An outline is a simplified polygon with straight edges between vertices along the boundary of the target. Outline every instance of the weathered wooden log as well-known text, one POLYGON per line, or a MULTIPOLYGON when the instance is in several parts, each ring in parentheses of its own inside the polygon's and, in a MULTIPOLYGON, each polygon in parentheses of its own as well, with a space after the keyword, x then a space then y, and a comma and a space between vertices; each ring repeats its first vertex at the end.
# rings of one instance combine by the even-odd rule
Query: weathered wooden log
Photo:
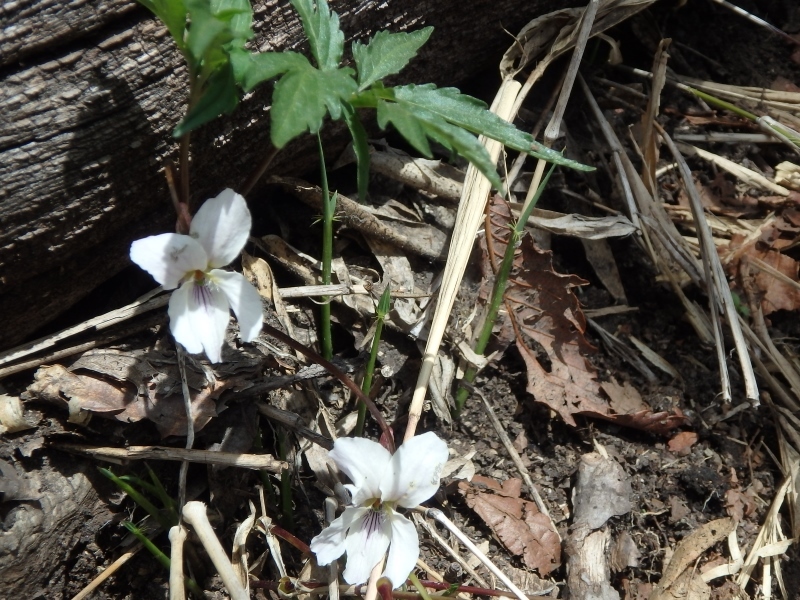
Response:
MULTIPOLYGON (((164 162, 177 159, 177 145, 170 132, 184 113, 186 69, 165 28, 132 0, 17 0, 0 8, 0 267, 0 350, 28 337, 128 264, 127 247, 137 237, 171 229, 173 222, 163 170, 164 162)), ((402 74, 402 80, 452 85, 494 65, 511 40, 506 31, 515 32, 534 16, 575 3, 567 0, 360 0, 349 2, 332 0, 332 8, 340 13, 344 30, 349 39, 364 39, 379 29, 410 30, 433 24, 436 32, 412 65, 402 74)), ((237 188, 269 148, 267 105, 271 87, 267 84, 248 97, 231 117, 220 119, 192 135, 192 196, 197 203, 228 186, 237 188)), ((287 0, 258 0, 255 4, 255 46, 264 51, 302 47, 301 24, 287 0)), ((272 171, 289 175, 315 163, 315 152, 307 139, 283 150, 272 171)), ((258 187, 249 195, 249 202, 258 202, 258 187)))

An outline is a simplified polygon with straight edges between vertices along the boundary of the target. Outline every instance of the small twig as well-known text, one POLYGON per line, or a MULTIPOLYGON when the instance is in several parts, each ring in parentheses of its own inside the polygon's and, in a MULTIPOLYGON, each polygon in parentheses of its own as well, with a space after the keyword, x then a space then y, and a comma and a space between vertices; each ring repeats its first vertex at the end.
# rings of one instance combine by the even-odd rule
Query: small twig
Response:
POLYGON ((249 600, 249 596, 239 580, 233 567, 208 520, 205 503, 192 501, 185 504, 182 511, 184 519, 194 530, 219 574, 230 595, 232 600, 249 600))
POLYGON ((391 430, 376 405, 343 371, 310 348, 298 342, 272 326, 264 323, 263 328, 264 333, 279 340, 305 356, 312 361, 321 365, 342 383, 360 400, 366 404, 371 414, 379 426, 390 447, 389 451, 393 453, 395 449, 393 434, 391 430))
POLYGON ((785 40, 796 45, 800 45, 800 41, 794 38, 782 30, 766 21, 756 16, 737 6, 732 4, 726 0, 712 0, 715 2, 758 25, 767 29, 772 33, 781 37, 785 40))
MULTIPOLYGON (((501 442, 509 454, 513 463, 514 463, 527 487, 530 495, 533 499, 539 511, 547 517, 551 527, 561 542, 561 537, 553 524, 552 519, 546 506, 532 480, 528 471, 509 437, 495 413, 491 404, 484 394, 475 386, 469 385, 470 392, 478 395, 481 399, 487 414, 501 442)), ((462 382, 463 386, 467 382, 462 382)))
MULTIPOLYGON (((658 123, 654 121, 654 125, 670 150, 679 166, 679 171, 684 182, 684 188, 689 198, 700 241, 704 263, 708 262, 711 279, 707 283, 709 296, 712 296, 712 288, 716 289, 733 338, 742 371, 746 396, 753 406, 759 406, 758 387, 746 343, 739 322, 738 316, 727 280, 723 270, 703 208, 688 166, 672 140, 658 123)), ((721 370, 725 362, 724 355, 721 359, 721 370)), ((712 313, 717 309, 713 304, 710 308, 712 313)))
POLYGON ((431 508, 424 511, 425 515, 438 521, 450 530, 459 540, 468 549, 499 579, 503 582, 514 595, 520 600, 528 600, 527 596, 511 581, 505 573, 501 570, 484 554, 479 550, 475 544, 438 509, 431 508))
POLYGON ((169 294, 155 298, 153 297, 162 292, 163 288, 159 287, 125 306, 56 333, 13 348, 0 354, 0 365, 6 364, 53 346, 58 342, 67 338, 92 329, 101 330, 136 316, 163 307, 169 303, 169 294))
POLYGON ((383 570, 385 559, 383 555, 379 561, 371 571, 366 590, 364 600, 376 600, 378 593, 378 581, 380 578, 383 570))
MULTIPOLYGON (((332 561, 329 566, 328 583, 328 590, 329 600, 339 600, 338 565, 337 561, 332 561)), ((335 518, 335 514, 337 506, 337 501, 333 498, 329 497, 325 499, 324 509, 326 525, 330 525, 335 518)))
POLYGON ((277 155, 279 151, 279 149, 273 147, 260 164, 250 175, 241 186, 241 194, 246 197, 266 171, 269 166, 277 155))
POLYGON ((192 449, 175 448, 160 446, 131 446, 127 448, 99 447, 77 444, 52 444, 51 447, 66 451, 90 455, 101 459, 106 458, 114 462, 129 460, 158 460, 181 461, 243 468, 257 470, 265 470, 276 473, 287 467, 286 463, 277 460, 270 454, 248 454, 192 449))
POLYGON ((167 314, 160 313, 132 324, 128 327, 98 337, 87 342, 59 350, 21 363, 17 363, 4 368, 0 369, 0 379, 26 370, 33 369, 44 364, 51 364, 55 362, 98 347, 104 346, 164 322, 167 314))
POLYGON ((433 539, 438 543, 440 547, 456 561, 473 580, 481 586, 487 588, 489 587, 488 583, 476 572, 456 550, 452 548, 442 536, 438 533, 434 527, 430 524, 419 514, 415 513, 413 516, 416 523, 424 528, 433 539))
POLYGON ((256 405, 260 413, 269 419, 280 423, 284 426, 290 429, 296 434, 328 450, 333 450, 333 440, 330 439, 312 430, 305 425, 305 421, 298 415, 292 412, 283 410, 268 404, 259 400, 256 405))

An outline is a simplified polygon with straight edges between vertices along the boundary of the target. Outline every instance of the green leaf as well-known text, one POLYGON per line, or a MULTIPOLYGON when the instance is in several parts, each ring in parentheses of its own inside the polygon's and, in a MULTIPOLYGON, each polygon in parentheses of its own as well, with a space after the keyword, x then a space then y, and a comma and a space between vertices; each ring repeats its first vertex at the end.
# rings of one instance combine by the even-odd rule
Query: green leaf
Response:
POLYGON ((370 154, 367 135, 366 131, 355 110, 350 104, 344 103, 343 108, 344 118, 350 131, 353 142, 353 148, 357 161, 357 177, 358 197, 360 202, 365 202, 368 189, 370 160, 370 154))
POLYGON ((239 100, 238 93, 231 64, 226 64, 223 68, 214 73, 210 78, 202 96, 178 125, 172 135, 178 138, 204 124, 225 113, 231 112, 237 105, 239 100))
POLYGON ((387 76, 400 72, 416 54, 420 47, 426 43, 433 31, 433 27, 427 27, 420 30, 408 33, 393 33, 386 31, 380 31, 365 45, 355 42, 352 47, 353 56, 357 66, 359 89, 363 90, 387 76))
POLYGON ((589 171, 593 168, 565 158, 557 151, 549 149, 535 141, 530 135, 520 130, 488 110, 486 104, 475 98, 461 93, 455 88, 437 88, 433 83, 419 86, 409 85, 392 88, 396 101, 414 108, 426 110, 446 120, 467 130, 499 141, 508 147, 557 164, 583 171, 589 171))
POLYGON ((357 90, 357 84, 353 78, 351 69, 339 69, 328 71, 321 71, 307 63, 305 67, 292 69, 279 80, 275 87, 271 112, 271 137, 273 145, 277 148, 281 148, 293 138, 307 131, 313 134, 319 132, 326 113, 330 113, 332 119, 339 119, 342 114, 342 103, 347 101, 357 90))
POLYGON ((232 39, 237 40, 249 40, 254 36, 252 28, 253 16, 252 8, 249 0, 211 0, 211 9, 216 18, 228 23, 228 29, 232 39))
POLYGON ((187 10, 183 0, 139 0, 139 2, 159 18, 165 24, 176 44, 182 52, 185 48, 184 33, 186 28, 187 10))
POLYGON ((279 52, 251 53, 241 49, 237 49, 230 52, 230 56, 237 84, 246 92, 250 91, 260 84, 293 69, 300 69, 311 66, 307 58, 301 54, 289 51, 279 52))
POLYGON ((380 128, 385 129, 389 123, 393 124, 400 134, 419 152, 425 157, 432 158, 432 153, 427 138, 425 127, 419 119, 403 105, 379 99, 377 105, 377 120, 380 128))
POLYGON ((330 10, 326 0, 319 0, 315 3, 311 0, 291 0, 291 3, 298 12, 306 35, 309 40, 311 51, 319 69, 324 70, 330 70, 337 69, 342 57, 344 45, 344 35, 339 26, 339 16, 330 10))
POLYGON ((502 189, 502 182, 488 153, 476 136, 458 126, 449 123, 438 115, 423 109, 413 107, 403 103, 394 103, 379 99, 377 106, 378 125, 383 129, 390 121, 402 136, 422 154, 428 157, 432 156, 427 138, 431 138, 449 150, 457 153, 473 164, 491 183, 497 189, 502 189))
POLYGON ((186 46, 191 57, 197 65, 202 65, 205 70, 209 72, 219 67, 227 61, 224 46, 235 40, 239 47, 252 36, 252 10, 247 0, 185 0, 190 15, 191 23, 186 40, 186 46))

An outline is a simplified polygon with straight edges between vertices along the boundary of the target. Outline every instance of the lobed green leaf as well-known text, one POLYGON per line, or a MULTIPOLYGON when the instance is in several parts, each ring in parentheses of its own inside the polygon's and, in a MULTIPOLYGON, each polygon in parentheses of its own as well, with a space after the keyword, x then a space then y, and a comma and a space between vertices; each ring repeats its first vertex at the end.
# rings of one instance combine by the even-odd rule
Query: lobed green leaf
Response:
POLYGON ((404 32, 396 33, 385 31, 378 32, 366 45, 356 42, 352 46, 353 57, 357 66, 359 89, 363 90, 387 76, 400 72, 416 54, 420 47, 426 43, 433 31, 433 27, 427 27, 420 30, 408 33, 404 32))
POLYGON ((518 129, 488 110, 485 103, 473 97, 461 93, 455 88, 437 88, 434 84, 401 86, 392 88, 396 100, 416 109, 425 110, 437 115, 443 119, 476 134, 480 134, 499 141, 508 147, 557 164, 584 171, 594 170, 593 168, 565 158, 560 152, 547 148, 537 142, 528 134, 518 129))
POLYGON ((379 98, 377 106, 377 116, 379 127, 384 128, 389 123, 393 124, 401 135, 424 156, 431 157, 432 155, 427 138, 432 139, 451 151, 458 153, 474 165, 492 184, 497 189, 502 189, 502 182, 488 153, 477 137, 461 127, 451 124, 435 113, 401 102, 393 103, 379 98))
POLYGON ((243 49, 231 50, 230 56, 237 84, 246 92, 250 91, 263 82, 274 78, 293 69, 312 68, 307 58, 301 54, 289 51, 279 52, 251 53, 243 49))
POLYGON ((326 71, 337 69, 341 61, 344 47, 344 35, 340 28, 338 15, 331 11, 326 0, 319 0, 315 3, 311 0, 291 0, 291 3, 298 12, 306 35, 309 40, 311 51, 319 69, 326 71))
POLYGON ((323 71, 308 65, 290 70, 276 83, 271 112, 271 141, 276 148, 281 148, 293 138, 305 132, 318 133, 327 112, 334 120, 342 116, 342 103, 347 101, 358 89, 351 69, 339 69, 323 71))
POLYGON ((252 36, 252 11, 248 0, 185 0, 191 21, 186 40, 186 48, 191 58, 197 66, 202 65, 204 70, 209 73, 227 62, 226 44, 236 42, 233 46, 243 46, 245 41, 252 36))

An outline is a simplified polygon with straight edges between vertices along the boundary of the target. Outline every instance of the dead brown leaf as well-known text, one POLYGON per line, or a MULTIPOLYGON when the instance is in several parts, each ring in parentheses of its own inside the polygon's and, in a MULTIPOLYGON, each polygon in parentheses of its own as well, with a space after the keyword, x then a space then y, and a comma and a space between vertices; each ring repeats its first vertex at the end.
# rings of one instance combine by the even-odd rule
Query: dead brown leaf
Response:
MULTIPOLYGON (((527 367, 528 379, 527 391, 531 393, 536 401, 546 405, 559 414, 566 423, 575 426, 574 414, 614 421, 622 425, 659 433, 663 433, 685 422, 684 416, 667 413, 654 413, 644 402, 635 400, 634 393, 613 383, 606 389, 597 381, 595 369, 587 357, 596 350, 585 338, 586 321, 573 288, 588 284, 578 276, 555 273, 552 263, 552 253, 538 248, 527 233, 519 244, 505 297, 506 314, 498 318, 500 343, 507 344, 514 340, 527 367), (621 412, 603 396, 603 390, 616 396, 618 387, 628 396, 625 400, 618 398, 621 412)), ((489 264, 496 265, 500 263, 509 236, 511 216, 508 206, 499 196, 494 196, 490 206, 490 225, 487 229, 485 272, 495 271, 489 264)))
POLYGON ((551 528, 549 518, 540 512, 535 503, 520 498, 521 480, 512 478, 501 483, 493 479, 476 475, 471 482, 461 481, 458 485, 460 492, 465 495, 467 505, 471 508, 484 520, 504 546, 513 554, 521 557, 528 568, 538 570, 541 576, 545 576, 560 565, 561 548, 558 534, 551 528))
POLYGON ((685 431, 677 434, 668 442, 668 451, 681 455, 685 455, 689 450, 698 440, 698 435, 694 432, 685 431))
POLYGON ((755 513, 757 506, 752 493, 748 493, 749 490, 744 492, 740 490, 731 488, 726 492, 725 499, 726 512, 738 522, 742 521, 744 517, 749 516, 755 513))
MULTIPOLYGON (((63 405, 68 405, 71 413, 78 411, 85 411, 124 422, 131 423, 146 419, 154 422, 162 437, 174 435, 185 435, 187 422, 183 398, 179 381, 171 380, 167 373, 150 372, 151 378, 137 380, 130 374, 124 377, 115 373, 111 368, 105 369, 97 363, 99 371, 108 371, 91 375, 75 373, 60 365, 42 367, 35 374, 35 381, 27 388, 27 396, 63 405), (108 377, 116 379, 113 383, 108 377)), ((196 431, 201 430, 217 413, 216 400, 221 392, 231 386, 229 382, 218 381, 214 385, 192 390, 192 404, 196 431)), ((83 361, 81 368, 87 368, 88 361, 83 361)))

